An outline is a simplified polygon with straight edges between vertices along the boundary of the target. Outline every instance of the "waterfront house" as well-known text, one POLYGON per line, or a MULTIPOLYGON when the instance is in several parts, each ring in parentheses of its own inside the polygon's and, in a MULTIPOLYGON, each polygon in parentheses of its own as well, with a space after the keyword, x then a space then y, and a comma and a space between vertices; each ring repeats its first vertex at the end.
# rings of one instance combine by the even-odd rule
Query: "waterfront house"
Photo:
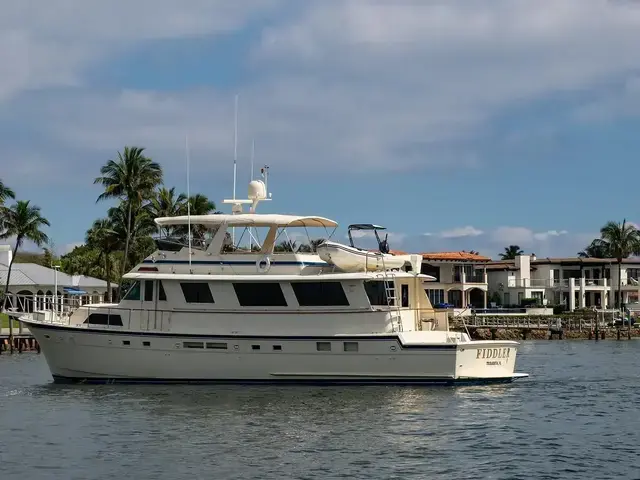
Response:
POLYGON ((421 273, 433 276, 437 280, 424 283, 425 290, 435 308, 439 305, 449 305, 453 307, 457 315, 471 314, 471 308, 487 308, 488 280, 486 266, 492 259, 473 252, 458 251, 460 252, 445 252, 423 253, 421 273))
MULTIPOLYGON (((13 307, 21 311, 33 311, 34 307, 40 309, 51 306, 57 293, 58 302, 67 304, 67 298, 75 298, 79 304, 98 303, 106 299, 107 283, 100 279, 79 275, 72 276, 38 264, 30 263, 14 263, 12 268, 9 288, 8 307, 13 307), (23 302, 17 302, 17 294, 27 299, 23 302)), ((7 279, 8 267, 12 258, 12 251, 10 245, 0 245, 0 288, 4 288, 7 279)), ((111 284, 112 290, 118 286, 111 284)))
MULTIPOLYGON (((503 306, 520 306, 524 302, 534 302, 540 305, 565 305, 570 312, 578 308, 614 308, 618 293, 618 267, 616 259, 606 259, 571 257, 563 258, 538 258, 534 255, 520 255, 513 260, 488 262, 487 267, 489 290, 492 295, 497 291, 503 306)), ((624 304, 637 302, 640 291, 640 259, 636 258, 623 259, 622 268, 622 300, 624 304)))

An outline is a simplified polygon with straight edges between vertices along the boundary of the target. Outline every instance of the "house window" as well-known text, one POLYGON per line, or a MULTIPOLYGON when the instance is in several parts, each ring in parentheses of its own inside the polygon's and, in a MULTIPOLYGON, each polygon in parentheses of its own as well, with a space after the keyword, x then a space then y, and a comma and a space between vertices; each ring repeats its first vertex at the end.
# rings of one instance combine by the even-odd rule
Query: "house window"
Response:
POLYGON ((144 301, 147 302, 151 302, 154 300, 153 295, 154 292, 153 287, 154 281, 152 280, 145 280, 144 283, 144 301))
POLYGON ((305 282, 292 282, 291 285, 300 306, 348 306, 349 303, 341 283, 339 282, 305 282))
POLYGON ((445 303, 445 293, 444 289, 424 289, 432 305, 433 306, 445 303))
POLYGON ((440 267, 434 266, 427 263, 423 263, 421 266, 421 272, 419 273, 429 275, 435 277, 435 281, 433 282, 440 282, 440 267))
MULTIPOLYGON (((365 290, 369 300, 371 306, 387 306, 387 294, 384 283, 383 281, 365 281, 364 284, 365 290)), ((393 282, 387 282, 390 288, 390 292, 393 296, 393 282)))
POLYGON ((139 281, 136 281, 125 295, 123 299, 124 300, 129 300, 136 301, 141 299, 140 294, 141 286, 139 281))
POLYGON ((505 292, 504 295, 504 305, 507 306, 511 305, 510 298, 510 294, 509 292, 505 292))
POLYGON ((518 305, 521 305, 523 300, 524 294, 523 296, 523 292, 518 292, 518 305))
POLYGON ((117 326, 123 326, 122 320, 120 315, 116 315, 103 313, 91 313, 83 323, 86 324, 100 325, 117 326))
POLYGON ((165 291, 163 286, 163 282, 162 281, 158 281, 158 300, 161 301, 166 301, 167 299, 165 291))
POLYGON ((208 283, 201 283, 190 282, 186 283, 181 283, 181 288, 183 292, 186 303, 215 303, 212 296, 208 283))
POLYGON ((252 307, 259 306, 282 306, 286 307, 287 303, 279 283, 275 282, 241 282, 239 283, 234 283, 233 286, 239 302, 241 306, 248 306, 252 307))

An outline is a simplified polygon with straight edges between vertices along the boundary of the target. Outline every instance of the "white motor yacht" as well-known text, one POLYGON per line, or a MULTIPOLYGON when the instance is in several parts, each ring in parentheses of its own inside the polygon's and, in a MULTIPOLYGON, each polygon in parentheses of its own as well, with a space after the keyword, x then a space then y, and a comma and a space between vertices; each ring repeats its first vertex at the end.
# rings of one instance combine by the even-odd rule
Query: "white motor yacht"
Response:
POLYGON ((433 309, 422 283, 433 278, 420 274, 420 255, 403 256, 401 265, 387 260, 360 268, 343 268, 341 262, 330 262, 311 248, 296 249, 287 233, 292 229, 335 231, 337 222, 324 217, 255 213, 258 202, 269 200, 263 180, 250 182, 248 200, 230 200, 234 213, 160 218, 154 220, 163 232, 188 232, 186 242, 175 237, 158 239, 156 251, 124 276, 130 287, 118 304, 95 304, 22 314, 19 318, 39 342, 55 382, 136 383, 140 382, 177 383, 225 383, 436 384, 506 383, 527 375, 515 372, 518 341, 475 341, 465 332, 450 331, 447 312, 433 309), (282 238, 288 239, 290 250, 279 247, 282 238), (251 204, 250 213, 242 213, 242 204, 251 204), (265 231, 264 239, 257 236, 258 229, 265 231), (241 247, 243 237, 248 246, 241 247))

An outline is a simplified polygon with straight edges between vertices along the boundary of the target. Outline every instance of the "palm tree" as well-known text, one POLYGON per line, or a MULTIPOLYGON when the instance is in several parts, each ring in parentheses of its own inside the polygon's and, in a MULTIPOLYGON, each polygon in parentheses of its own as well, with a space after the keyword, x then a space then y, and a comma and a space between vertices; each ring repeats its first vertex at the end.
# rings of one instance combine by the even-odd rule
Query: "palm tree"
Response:
MULTIPOLYGON (((117 249, 122 249, 126 246, 127 238, 129 241, 129 247, 126 252, 126 258, 123 257, 122 263, 134 264, 142 257, 146 257, 148 248, 149 242, 153 243, 151 236, 156 230, 156 226, 146 208, 136 210, 133 215, 131 222, 127 222, 129 213, 127 204, 124 202, 119 205, 109 209, 107 217, 110 223, 110 228, 112 229, 117 240, 117 249)), ((117 293, 120 293, 120 286, 117 293)))
POLYGON ((610 246, 606 240, 600 239, 594 239, 586 248, 578 253, 578 257, 583 258, 611 258, 610 250, 610 246))
MULTIPOLYGON (((182 193, 176 196, 176 191, 175 186, 169 189, 165 187, 160 187, 155 193, 148 206, 149 215, 154 219, 160 217, 170 217, 180 215, 186 210, 186 204, 187 196, 182 193)), ((164 232, 168 237, 172 232, 172 228, 171 226, 163 228, 164 232)))
POLYGON ((15 193, 7 186, 3 183, 0 178, 0 234, 3 230, 3 224, 6 213, 6 209, 4 206, 5 201, 8 199, 15 199, 15 193))
MULTIPOLYGON (((204 215, 215 213, 216 209, 216 205, 213 201, 209 200, 207 196, 202 194, 196 194, 189 197, 188 203, 185 201, 182 206, 179 213, 181 215, 204 215), (189 208, 187 210, 187 204, 189 208)), ((200 225, 192 226, 192 235, 197 238, 203 238, 207 227, 200 225)), ((186 235, 188 231, 186 227, 175 229, 186 235)))
POLYGON ((521 255, 525 252, 517 245, 508 245, 510 246, 504 248, 505 252, 500 254, 502 260, 512 260, 516 258, 516 256, 521 255))
MULTIPOLYGON (((144 155, 144 148, 136 147, 125 147, 123 153, 118 152, 118 160, 109 160, 100 170, 101 176, 94 179, 94 184, 99 184, 104 187, 104 191, 98 198, 96 202, 109 199, 118 199, 126 205, 127 211, 127 220, 125 224, 125 244, 121 275, 125 275, 133 226, 132 219, 134 209, 137 211, 141 209, 145 200, 152 198, 155 190, 162 182, 163 171, 160 165, 144 155)), ((118 298, 120 297, 122 281, 118 284, 118 298)))
POLYGON ((15 199, 15 195, 14 191, 4 184, 0 178, 0 205, 4 204, 4 202, 8 199, 15 199))
POLYGON ((279 243, 280 244, 275 245, 274 250, 274 252, 280 252, 278 253, 287 252, 296 252, 298 247, 297 242, 294 240, 284 240, 279 243))
POLYGON ((616 258, 618 265, 618 296, 616 304, 616 308, 621 308, 622 300, 621 294, 622 290, 621 279, 621 270, 622 260, 633 254, 640 253, 640 233, 635 226, 626 223, 626 219, 621 223, 610 221, 605 224, 600 231, 602 239, 609 245, 609 252, 613 258, 616 258))
MULTIPOLYGON (((15 244, 12 257, 8 269, 5 287, 2 293, 0 305, 0 309, 4 312, 10 281, 11 271, 19 249, 23 245, 24 240, 28 240, 40 247, 48 241, 48 236, 41 230, 45 226, 50 226, 49 221, 41 215, 40 207, 33 205, 28 201, 18 201, 5 211, 4 226, 4 231, 0 237, 2 240, 10 237, 15 237, 15 244)), ((11 348, 13 348, 13 322, 9 322, 10 327, 10 331, 9 335, 11 348)))
POLYGON ((118 247, 118 238, 115 231, 113 230, 111 221, 108 219, 97 219, 86 233, 86 244, 97 251, 102 260, 104 267, 104 276, 107 283, 107 302, 111 303, 112 299, 111 284, 111 275, 112 257, 113 253, 117 251, 118 247))

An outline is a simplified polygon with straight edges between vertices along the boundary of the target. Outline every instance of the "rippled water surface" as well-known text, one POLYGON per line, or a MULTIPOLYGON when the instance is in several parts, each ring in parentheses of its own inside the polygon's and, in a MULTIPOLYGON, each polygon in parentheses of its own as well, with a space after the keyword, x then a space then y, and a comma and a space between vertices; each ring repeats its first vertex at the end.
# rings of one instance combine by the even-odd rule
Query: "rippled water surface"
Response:
POLYGON ((34 354, 0 355, 0 477, 30 479, 202 478, 221 479, 331 478, 404 479, 412 478, 495 479, 575 479, 640 478, 640 448, 639 387, 640 340, 621 342, 524 342, 518 358, 518 371, 531 373, 532 377, 506 386, 472 387, 316 387, 60 386, 52 384, 44 357, 34 354))

